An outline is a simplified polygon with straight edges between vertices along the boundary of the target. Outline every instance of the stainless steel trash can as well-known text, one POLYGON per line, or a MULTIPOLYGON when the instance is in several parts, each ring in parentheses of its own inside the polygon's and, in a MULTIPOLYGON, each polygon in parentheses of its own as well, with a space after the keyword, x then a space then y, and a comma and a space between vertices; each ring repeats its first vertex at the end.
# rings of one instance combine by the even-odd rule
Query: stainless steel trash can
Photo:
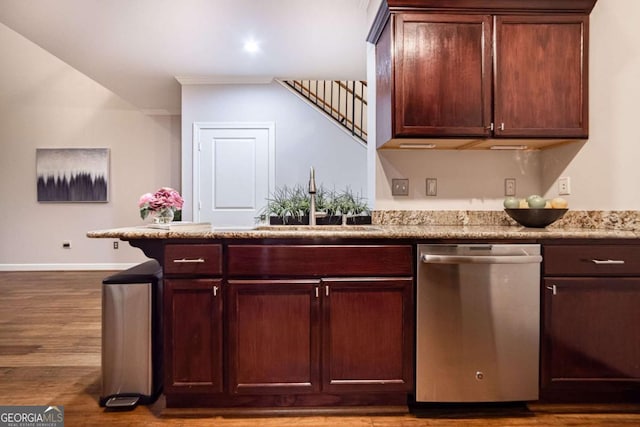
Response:
POLYGON ((139 404, 153 403, 160 394, 162 387, 162 320, 161 316, 162 286, 162 269, 157 261, 151 260, 105 278, 102 283, 102 391, 99 404, 108 409, 133 409, 139 404))

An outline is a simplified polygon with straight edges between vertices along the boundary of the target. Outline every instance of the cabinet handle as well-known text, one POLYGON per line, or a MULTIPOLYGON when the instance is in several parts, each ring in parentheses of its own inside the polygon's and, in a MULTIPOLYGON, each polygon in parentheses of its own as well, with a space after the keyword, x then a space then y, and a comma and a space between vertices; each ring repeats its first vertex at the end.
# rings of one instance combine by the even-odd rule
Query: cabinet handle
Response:
POLYGON ((328 298, 329 294, 329 287, 327 284, 325 287, 325 294, 328 298))
POLYGON ((485 127, 486 130, 493 131, 494 129, 494 123, 489 123, 491 124, 487 127, 485 127))
POLYGON ((217 296, 218 287, 217 286, 213 286, 213 293, 214 297, 218 297, 217 296))
POLYGON ((546 286, 546 289, 551 290, 552 290, 552 293, 554 296, 557 295, 557 286, 555 285, 551 285, 553 286, 546 286))
POLYGON ((183 258, 181 259, 174 259, 173 262, 176 263, 205 263, 205 259, 201 258, 193 259, 189 259, 183 258))
POLYGON ((613 260, 609 259, 605 260, 592 259, 591 262, 597 265, 620 265, 625 264, 625 260, 613 260))
POLYGON ((501 123, 499 129, 500 131, 504 131, 505 130, 505 126, 504 123, 501 123))
POLYGON ((319 298, 319 290, 317 286, 315 288, 315 297, 318 298, 319 298))

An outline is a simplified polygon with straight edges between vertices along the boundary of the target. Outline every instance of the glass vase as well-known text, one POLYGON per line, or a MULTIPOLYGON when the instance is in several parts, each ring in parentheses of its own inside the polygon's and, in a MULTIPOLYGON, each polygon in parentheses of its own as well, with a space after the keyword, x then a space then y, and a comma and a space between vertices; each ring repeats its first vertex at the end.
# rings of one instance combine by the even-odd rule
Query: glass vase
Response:
POLYGON ((172 222, 174 218, 174 213, 173 209, 169 208, 165 208, 156 212, 154 216, 154 223, 159 224, 168 224, 172 222))

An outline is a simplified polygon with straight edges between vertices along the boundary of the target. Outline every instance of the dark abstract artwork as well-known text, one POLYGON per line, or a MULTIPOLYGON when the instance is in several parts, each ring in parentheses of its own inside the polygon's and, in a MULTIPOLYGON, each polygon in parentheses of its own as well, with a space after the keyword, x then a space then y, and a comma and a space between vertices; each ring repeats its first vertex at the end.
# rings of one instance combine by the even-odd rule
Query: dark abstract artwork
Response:
POLYGON ((108 202, 108 194, 109 149, 97 148, 82 149, 75 148, 67 149, 36 149, 37 197, 38 202, 108 202))

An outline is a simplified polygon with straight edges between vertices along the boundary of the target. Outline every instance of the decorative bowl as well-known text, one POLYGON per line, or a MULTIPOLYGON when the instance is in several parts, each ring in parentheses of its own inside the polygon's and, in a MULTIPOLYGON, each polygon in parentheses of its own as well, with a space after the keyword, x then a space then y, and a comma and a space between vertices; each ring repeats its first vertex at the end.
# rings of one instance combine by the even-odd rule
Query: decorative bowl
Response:
POLYGON ((562 217, 569 209, 545 208, 505 208, 505 212, 518 223, 524 227, 543 228, 553 223, 562 217))

